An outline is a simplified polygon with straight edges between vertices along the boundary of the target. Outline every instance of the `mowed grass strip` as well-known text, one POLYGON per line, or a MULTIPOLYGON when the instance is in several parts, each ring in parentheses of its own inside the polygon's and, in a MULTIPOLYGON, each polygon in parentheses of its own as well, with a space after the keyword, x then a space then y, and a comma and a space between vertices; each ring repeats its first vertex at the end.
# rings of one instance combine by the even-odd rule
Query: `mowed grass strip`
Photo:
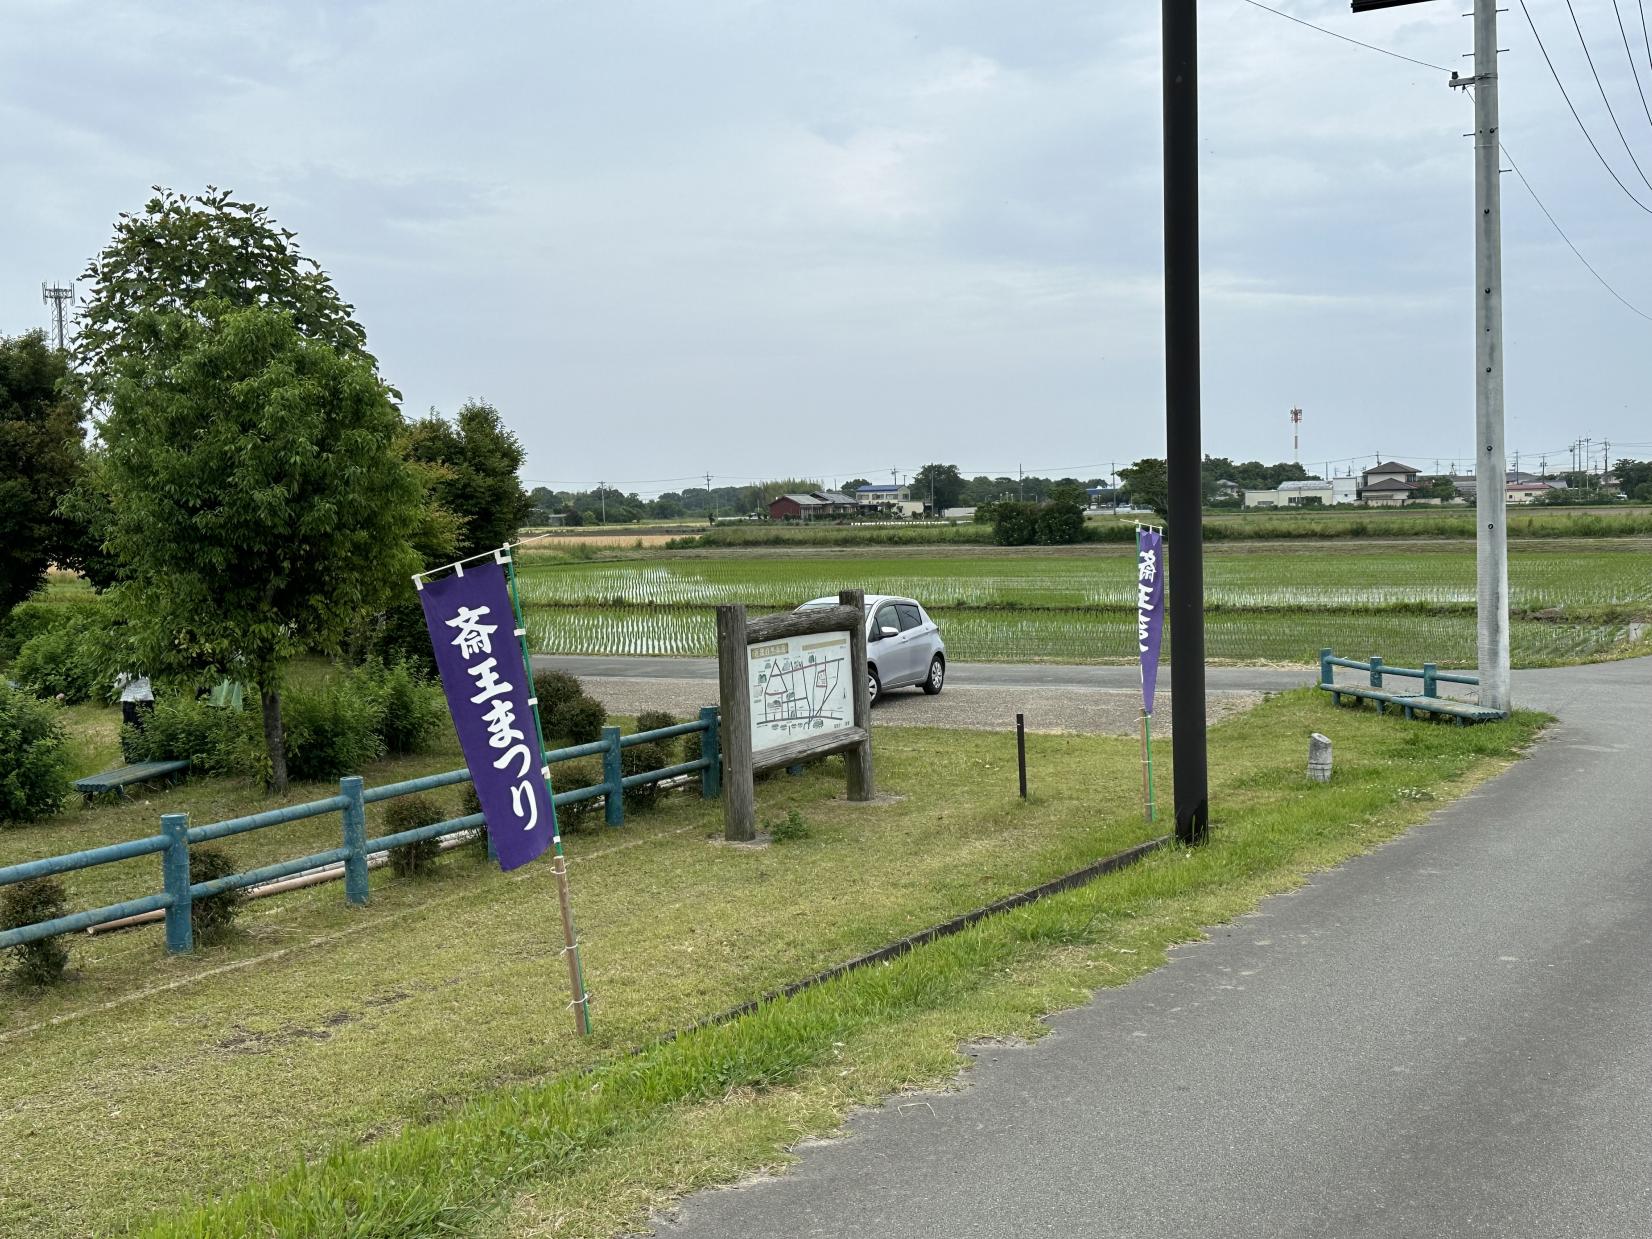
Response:
MULTIPOLYGON (((135 1215, 211 1197, 347 1142, 369 1140, 440 1117, 480 1091, 582 1068, 826 966, 1150 837, 1126 801, 1134 769, 1079 737, 1033 737, 1030 753, 1041 796, 1025 805, 1016 796, 1013 737, 926 731, 878 741, 879 786, 898 800, 862 806, 844 802, 840 760, 759 785, 760 818, 775 821, 797 808, 813 837, 760 852, 721 846, 721 806, 682 794, 613 832, 584 823, 570 839, 574 900, 595 1007, 596 1036, 584 1042, 572 1037, 554 889, 545 864, 501 876, 468 847, 447 855, 432 880, 400 880, 376 870, 368 909, 348 909, 336 883, 248 904, 236 935, 186 958, 165 956, 159 926, 70 942, 75 981, 41 996, 7 995, 0 1052, 17 1065, 0 1086, 0 1235, 76 1236, 107 1231, 135 1215), (1114 803, 1104 814, 1089 807, 1100 788, 1114 803)), ((192 805, 246 811, 258 803, 228 804, 236 785, 205 779, 185 789, 192 805)), ((259 847, 305 849, 315 840, 280 827, 259 847)), ((82 843, 89 826, 112 808, 74 818, 82 843)), ((155 816, 173 803, 160 796, 142 813, 155 816)), ((336 832, 336 814, 307 829, 336 832)), ((157 870, 135 874, 148 891, 157 870)))
MULTIPOLYGON (((1207 848, 1166 851, 1087 887, 999 917, 883 966, 861 971, 735 1021, 616 1059, 611 1051, 544 1082, 482 1089, 446 1116, 363 1142, 352 1142, 192 1212, 156 1221, 145 1234, 165 1237, 239 1235, 603 1235, 640 1222, 648 1209, 675 1193, 779 1162, 796 1139, 833 1129, 847 1109, 905 1085, 931 1083, 957 1070, 959 1042, 984 1034, 1036 1036, 1038 1016, 1158 965, 1166 948, 1406 828, 1510 759, 1542 724, 1535 715, 1464 730, 1335 710, 1321 698, 1301 692, 1274 699, 1212 735, 1214 836, 1207 848), (1328 786, 1307 785, 1302 770, 1306 736, 1313 729, 1331 730, 1338 740, 1338 777, 1328 786)), ((873 827, 853 830, 854 868, 830 872, 822 863, 843 840, 823 838, 742 857, 786 872, 785 917, 777 924, 760 913, 765 893, 746 868, 726 910, 660 913, 660 919, 721 929, 723 957, 742 942, 753 950, 770 925, 792 940, 825 941, 823 921, 849 914, 922 858, 876 847, 873 827)), ((1003 879, 1018 865, 985 855, 973 835, 1013 821, 1019 806, 1000 801, 997 737, 923 736, 893 782, 909 799, 889 810, 950 820, 960 873, 1003 879), (958 791, 996 803, 986 819, 948 797, 958 791), (935 764, 960 749, 975 751, 962 767, 935 764), (991 769, 985 788, 972 765, 991 769)), ((1067 866, 1144 834, 1135 805, 1137 753, 1127 739, 1052 740, 1084 757, 1051 786, 1052 751, 1035 745, 1035 812, 1055 807, 1067 866)), ((786 786, 804 806, 826 789, 807 778, 786 786)), ((703 842, 688 838, 663 845, 678 861, 703 842)), ((592 949, 593 984, 602 989, 605 966, 592 949)), ((237 1162, 243 1168, 273 1157, 265 1150, 237 1162)), ((696 1015, 689 1004, 673 1010, 679 1025, 696 1015)), ((545 1036, 562 1044, 566 1035, 553 1025, 545 1036)), ((290 1127, 309 1116, 289 1108, 290 1127)), ((930 910, 908 922, 939 919, 930 910)))

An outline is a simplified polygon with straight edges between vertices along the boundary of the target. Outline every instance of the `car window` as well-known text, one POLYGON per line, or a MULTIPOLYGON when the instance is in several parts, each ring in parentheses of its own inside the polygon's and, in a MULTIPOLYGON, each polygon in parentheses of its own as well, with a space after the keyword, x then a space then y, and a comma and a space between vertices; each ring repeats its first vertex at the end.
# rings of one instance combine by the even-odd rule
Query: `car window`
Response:
POLYGON ((896 608, 900 617, 900 626, 903 631, 922 627, 923 620, 918 607, 914 604, 898 604, 896 608))
POLYGON ((875 616, 874 627, 878 628, 887 627, 899 629, 901 627, 896 607, 891 604, 886 604, 878 609, 875 616))

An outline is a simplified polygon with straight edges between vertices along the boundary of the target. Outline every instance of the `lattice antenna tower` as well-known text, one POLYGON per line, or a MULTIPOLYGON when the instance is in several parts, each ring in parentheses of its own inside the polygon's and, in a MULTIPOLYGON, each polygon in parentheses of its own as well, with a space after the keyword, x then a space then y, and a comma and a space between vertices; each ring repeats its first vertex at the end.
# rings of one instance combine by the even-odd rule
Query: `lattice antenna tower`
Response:
POLYGON ((74 289, 72 285, 67 287, 43 282, 42 287, 43 304, 48 305, 52 329, 55 336, 56 346, 60 351, 66 351, 69 334, 70 309, 74 299, 74 289))

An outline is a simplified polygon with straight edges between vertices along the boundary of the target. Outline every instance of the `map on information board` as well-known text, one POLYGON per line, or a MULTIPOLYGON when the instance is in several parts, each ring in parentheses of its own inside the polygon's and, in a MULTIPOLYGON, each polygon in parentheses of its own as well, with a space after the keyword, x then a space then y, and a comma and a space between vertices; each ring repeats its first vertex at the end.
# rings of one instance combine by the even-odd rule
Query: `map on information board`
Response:
POLYGON ((749 646, 752 744, 754 752, 801 740, 819 733, 846 729, 854 726, 849 632, 835 631, 780 639, 749 646))

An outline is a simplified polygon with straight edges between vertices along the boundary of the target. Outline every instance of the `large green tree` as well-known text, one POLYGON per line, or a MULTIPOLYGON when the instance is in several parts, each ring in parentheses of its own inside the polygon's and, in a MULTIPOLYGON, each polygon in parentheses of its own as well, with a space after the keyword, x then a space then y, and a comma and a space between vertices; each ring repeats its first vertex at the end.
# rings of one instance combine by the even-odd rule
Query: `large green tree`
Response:
POLYGON ((83 459, 82 405, 71 389, 65 355, 47 346, 42 331, 13 338, 0 337, 0 618, 40 586, 50 563, 64 559, 71 532, 57 505, 76 483, 83 459))
POLYGON ((492 549, 512 540, 535 506, 517 477, 525 456, 519 440, 504 424, 496 408, 484 402, 471 401, 464 404, 453 422, 434 412, 410 425, 404 449, 409 459, 434 467, 433 495, 439 504, 462 523, 457 553, 464 558, 492 549))
POLYGON ((93 289, 79 316, 76 351, 94 396, 107 400, 118 363, 147 346, 146 334, 131 331, 136 318, 156 310, 199 316, 207 303, 220 307, 264 306, 287 312, 300 334, 375 364, 366 350, 366 334, 317 262, 300 254, 293 231, 278 227, 262 205, 235 199, 232 192, 209 186, 202 195, 183 194, 158 186, 142 212, 120 214, 112 241, 91 261, 82 277, 93 289))
POLYGON ((1168 481, 1166 463, 1162 458, 1145 458, 1118 470, 1118 474, 1127 492, 1130 503, 1137 507, 1147 507, 1162 515, 1168 514, 1168 481))
POLYGON ((258 685, 273 787, 284 790, 287 776, 280 698, 284 665, 298 652, 335 648, 360 615, 381 607, 419 565, 406 536, 422 519, 421 484, 395 449, 403 422, 369 361, 303 334, 290 314, 273 308, 236 308, 208 300, 182 311, 154 310, 134 316, 113 366, 109 413, 102 427, 113 521, 108 541, 124 566, 128 610, 149 666, 209 669, 258 685))
POLYGON ((937 512, 958 506, 965 483, 956 465, 931 463, 920 469, 910 482, 910 492, 915 500, 932 501, 932 511, 937 512))

